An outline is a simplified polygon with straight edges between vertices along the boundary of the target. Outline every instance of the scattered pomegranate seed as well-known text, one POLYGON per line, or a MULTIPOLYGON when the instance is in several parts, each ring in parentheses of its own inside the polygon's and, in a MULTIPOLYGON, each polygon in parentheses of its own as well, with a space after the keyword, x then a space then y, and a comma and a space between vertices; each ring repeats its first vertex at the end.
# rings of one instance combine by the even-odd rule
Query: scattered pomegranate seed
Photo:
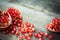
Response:
POLYGON ((20 35, 20 32, 18 31, 17 30, 16 35, 20 35))
POLYGON ((30 38, 32 35, 33 37, 33 33, 29 33, 30 38))
POLYGON ((11 31, 11 34, 15 34, 16 32, 15 31, 11 31))
POLYGON ((44 32, 40 31, 39 34, 43 36, 44 34, 44 32))
POLYGON ((51 35, 49 35, 49 39, 53 40, 55 38, 51 35))
POLYGON ((36 37, 38 37, 38 33, 35 32, 34 35, 36 37))
POLYGON ((23 36, 19 36, 19 38, 18 36, 19 40, 23 40, 23 36))
POLYGON ((42 38, 42 35, 38 34, 38 38, 42 38))
POLYGON ((29 37, 29 34, 25 33, 27 34, 24 34, 25 38, 29 37))
POLYGON ((21 31, 21 27, 18 27, 18 30, 21 31))
POLYGON ((7 34, 6 31, 1 32, 4 34, 7 34))
POLYGON ((50 35, 47 33, 45 33, 44 36, 47 37, 50 35))
POLYGON ((29 28, 31 25, 29 22, 25 22, 25 26, 26 24, 29 28))
POLYGON ((40 40, 42 40, 42 38, 37 39, 40 40))
POLYGON ((31 40, 31 38, 29 37, 27 37, 27 40, 31 40))

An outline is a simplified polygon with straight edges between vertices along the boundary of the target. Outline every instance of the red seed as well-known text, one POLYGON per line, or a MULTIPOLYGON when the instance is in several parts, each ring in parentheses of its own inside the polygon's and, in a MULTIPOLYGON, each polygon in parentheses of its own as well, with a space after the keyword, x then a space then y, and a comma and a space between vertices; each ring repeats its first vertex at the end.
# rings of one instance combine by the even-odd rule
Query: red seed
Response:
POLYGON ((18 36, 19 40, 23 40, 23 36, 19 36, 19 38, 18 36))
POLYGON ((4 34, 6 34, 6 31, 1 32, 4 34))
POLYGON ((34 28, 34 24, 31 24, 31 27, 34 28))
POLYGON ((31 30, 29 30, 27 31, 32 33, 34 31, 31 30))
POLYGON ((49 35, 49 39, 53 40, 55 38, 51 35, 49 35))
POLYGON ((31 33, 29 33, 30 38, 32 36, 34 35, 31 33))
POLYGON ((49 36, 48 33, 45 33, 44 36, 47 37, 49 36))
POLYGON ((23 27, 21 30, 21 33, 25 33, 25 31, 23 27))
POLYGON ((38 38, 42 38, 42 35, 38 34, 38 38))
POLYGON ((42 38, 37 39, 40 40, 42 40, 42 38))
POLYGON ((27 37, 27 40, 31 40, 31 38, 29 37, 27 37))
POLYGON ((21 29, 21 27, 18 27, 19 32, 21 29))
POLYGON ((44 34, 44 32, 40 31, 39 34, 43 36, 44 34))
POLYGON ((32 31, 35 32, 35 28, 32 28, 32 31))
POLYGON ((16 35, 19 35, 21 33, 18 31, 17 30, 16 35))
POLYGON ((35 32, 34 35, 36 37, 38 37, 38 33, 35 32))
POLYGON ((11 34, 15 34, 16 32, 15 31, 11 31, 11 34))
POLYGON ((27 34, 24 34, 25 38, 29 37, 29 34, 25 33, 27 34))
POLYGON ((25 26, 26 24, 29 28, 31 25, 29 22, 25 22, 25 26))

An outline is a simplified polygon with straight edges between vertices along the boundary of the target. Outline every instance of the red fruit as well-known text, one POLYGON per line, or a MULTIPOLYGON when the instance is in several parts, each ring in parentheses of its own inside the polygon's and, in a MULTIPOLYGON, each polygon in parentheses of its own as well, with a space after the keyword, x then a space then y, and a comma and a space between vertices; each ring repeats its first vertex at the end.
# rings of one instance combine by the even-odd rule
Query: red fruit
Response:
POLYGON ((35 32, 34 35, 36 37, 38 37, 38 33, 35 32))
POLYGON ((44 32, 40 31, 39 34, 43 36, 44 34, 44 32))
POLYGON ((47 33, 45 33, 44 36, 47 37, 50 35, 47 33))
POLYGON ((40 40, 42 40, 42 38, 37 39, 40 40))
POLYGON ((53 40, 55 38, 51 35, 49 35, 49 39, 53 40))

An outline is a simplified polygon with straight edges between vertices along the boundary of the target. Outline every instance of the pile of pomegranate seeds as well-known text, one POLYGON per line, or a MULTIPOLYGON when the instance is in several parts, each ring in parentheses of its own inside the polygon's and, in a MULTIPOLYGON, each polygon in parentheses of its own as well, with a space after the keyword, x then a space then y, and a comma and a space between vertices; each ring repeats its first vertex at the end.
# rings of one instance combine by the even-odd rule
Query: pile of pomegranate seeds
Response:
POLYGON ((11 25, 7 28, 6 28, 1 32, 4 34, 9 34, 7 33, 15 34, 19 39, 20 40, 24 40, 24 38, 27 40, 32 40, 31 37, 36 36, 34 37, 39 39, 37 40, 43 40, 43 37, 50 38, 48 39, 53 40, 55 38, 53 36, 48 34, 49 33, 45 33, 42 31, 38 32, 40 33, 36 32, 36 30, 34 24, 29 23, 28 21, 24 23, 23 20, 23 18, 18 10, 12 7, 10 7, 7 11, 10 15, 12 19, 12 21, 11 25))
POLYGON ((46 28, 51 31, 54 32, 60 32, 60 18, 55 18, 53 19, 51 24, 47 24, 46 28))

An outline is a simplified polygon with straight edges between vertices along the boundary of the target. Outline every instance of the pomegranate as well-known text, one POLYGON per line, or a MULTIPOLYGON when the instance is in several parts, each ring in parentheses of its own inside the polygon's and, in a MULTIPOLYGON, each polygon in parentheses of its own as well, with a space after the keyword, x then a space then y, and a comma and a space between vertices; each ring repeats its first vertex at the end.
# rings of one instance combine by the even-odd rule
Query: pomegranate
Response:
POLYGON ((60 18, 55 18, 51 21, 53 22, 49 24, 47 24, 46 28, 51 31, 54 32, 60 32, 60 18))
POLYGON ((9 27, 10 23, 11 25, 12 20, 10 14, 6 11, 0 11, 0 30, 2 30, 8 27, 9 27))

